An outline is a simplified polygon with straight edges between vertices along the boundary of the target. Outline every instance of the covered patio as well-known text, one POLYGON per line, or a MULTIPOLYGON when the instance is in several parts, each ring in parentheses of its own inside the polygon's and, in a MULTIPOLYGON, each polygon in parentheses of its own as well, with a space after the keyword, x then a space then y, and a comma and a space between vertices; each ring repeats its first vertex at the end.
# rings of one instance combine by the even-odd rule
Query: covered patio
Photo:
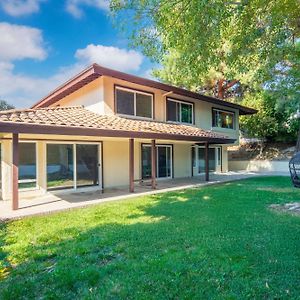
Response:
POLYGON ((142 184, 138 183, 134 183, 134 192, 130 192, 127 188, 117 188, 105 189, 104 192, 96 191, 72 191, 74 192, 59 191, 50 193, 37 197, 25 197, 20 200, 18 210, 13 210, 9 201, 0 201, 0 220, 14 219, 34 215, 40 215, 76 208, 85 207, 106 202, 123 200, 134 197, 176 191, 191 188, 200 188, 208 185, 228 182, 256 176, 257 174, 253 172, 243 172, 229 172, 225 174, 210 174, 210 182, 205 181, 205 176, 199 176, 191 178, 183 178, 164 180, 158 181, 155 191, 151 188, 151 182, 146 182, 142 184))
MULTIPOLYGON (((127 176, 128 188, 110 191, 103 183, 103 167, 97 178, 99 191, 91 194, 86 193, 83 198, 88 201, 90 196, 96 201, 102 201, 107 198, 121 196, 127 193, 139 193, 141 189, 164 190, 174 187, 184 187, 199 183, 199 178, 185 178, 182 182, 175 180, 168 182, 157 181, 157 155, 156 148, 157 142, 184 142, 190 145, 203 145, 205 156, 205 171, 202 181, 209 181, 209 160, 208 155, 209 145, 232 144, 235 140, 214 132, 187 125, 148 121, 123 118, 112 115, 100 115, 85 109, 80 106, 75 107, 56 107, 0 112, 0 138, 2 142, 10 142, 6 146, 6 152, 11 152, 6 155, 12 160, 6 165, 6 175, 11 177, 11 200, 3 204, 5 208, 10 204, 13 211, 28 205, 28 196, 20 200, 19 160, 20 152, 20 142, 38 140, 45 143, 50 140, 59 142, 72 140, 76 143, 85 142, 96 142, 100 145, 104 139, 127 140, 128 156, 123 157, 127 161, 128 171, 127 176), (147 142, 151 148, 151 169, 149 179, 146 183, 136 176, 135 165, 135 141, 142 142, 147 142)), ((48 198, 52 204, 58 201, 65 201, 69 203, 65 208, 76 206, 79 202, 71 199, 80 199, 80 193, 75 196, 72 190, 62 198, 56 198, 57 193, 63 196, 63 192, 47 192, 47 166, 43 163, 38 167, 39 177, 37 181, 40 191, 45 193, 39 195, 38 200, 35 196, 35 205, 43 204, 48 198)), ((76 162, 73 169, 74 191, 77 192, 76 181, 77 183, 76 162)), ((103 156, 95 163, 102 166, 103 156)), ((49 206, 49 211, 56 208, 53 204, 49 206)), ((44 156, 47 149, 40 149, 44 156)))

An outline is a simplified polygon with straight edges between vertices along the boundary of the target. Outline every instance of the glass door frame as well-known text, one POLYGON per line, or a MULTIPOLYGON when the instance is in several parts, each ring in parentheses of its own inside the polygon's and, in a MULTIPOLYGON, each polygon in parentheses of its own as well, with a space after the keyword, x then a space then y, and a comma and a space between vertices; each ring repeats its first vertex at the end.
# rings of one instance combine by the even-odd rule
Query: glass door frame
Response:
MULTIPOLYGON (((206 146, 194 145, 191 147, 195 149, 191 151, 195 156, 196 157, 192 157, 192 171, 193 176, 196 176, 205 174, 205 170, 202 171, 204 172, 199 172, 199 152, 198 150, 199 148, 204 149, 205 147, 206 146), (193 162, 195 162, 195 166, 193 163, 193 162), (194 171, 195 169, 196 171, 196 172, 194 171)), ((217 173, 220 171, 216 170, 219 168, 222 173, 222 146, 220 145, 213 145, 215 146, 210 146, 209 149, 215 149, 215 170, 213 171, 208 171, 211 173, 217 173)))
MULTIPOLYGON (((46 180, 47 183, 47 145, 50 144, 71 145, 72 145, 73 149, 73 187, 67 187, 60 190, 69 190, 71 189, 75 191, 79 189, 82 191, 82 190, 86 190, 97 189, 103 190, 103 142, 89 142, 85 141, 83 142, 77 141, 79 142, 67 141, 46 141, 45 158, 45 166, 46 174, 45 172, 46 180), (78 187, 77 184, 77 164, 76 145, 97 145, 98 147, 98 184, 93 186, 86 186, 78 187)), ((56 190, 50 190, 53 191, 58 191, 58 189, 56 190)), ((48 187, 47 185, 47 189, 48 191, 48 187)))
MULTIPOLYGON (((173 169, 174 160, 173 156, 173 144, 157 144, 155 145, 156 149, 156 179, 159 180, 170 179, 174 178, 173 169), (158 150, 159 147, 166 147, 170 148, 170 176, 164 177, 158 177, 159 169, 158 150)), ((151 149, 151 144, 146 143, 142 143, 141 146, 141 153, 140 157, 141 167, 140 169, 141 173, 141 178, 145 180, 151 179, 151 177, 149 178, 143 178, 143 155, 142 150, 143 152, 143 147, 150 147, 151 149)))

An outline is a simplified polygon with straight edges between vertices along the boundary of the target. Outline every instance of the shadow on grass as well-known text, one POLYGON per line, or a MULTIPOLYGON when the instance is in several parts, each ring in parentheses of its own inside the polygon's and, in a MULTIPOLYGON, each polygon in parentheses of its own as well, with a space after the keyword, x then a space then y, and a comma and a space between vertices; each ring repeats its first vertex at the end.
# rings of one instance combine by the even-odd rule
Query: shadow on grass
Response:
MULTIPOLYGON (((39 298, 65 299, 84 298, 90 299, 111 298, 165 299, 170 298, 233 298, 237 299, 256 298, 275 298, 296 297, 299 293, 298 280, 300 276, 299 261, 299 246, 300 222, 297 218, 276 215, 266 209, 266 204, 274 200, 274 193, 269 191, 259 191, 254 189, 261 181, 249 180, 247 185, 229 184, 151 196, 116 204, 110 204, 51 216, 35 218, 17 222, 14 228, 10 228, 14 223, 3 224, 1 242, 8 245, 0 258, 7 263, 12 260, 10 272, 0 284, 0 299, 39 298), (47 219, 45 226, 54 226, 47 234, 41 235, 42 228, 31 226, 35 222, 47 219), (23 243, 17 239, 24 239, 23 232, 28 235, 23 243), (14 266, 14 260, 19 262, 14 266)), ((292 198, 295 192, 283 195, 292 198)))

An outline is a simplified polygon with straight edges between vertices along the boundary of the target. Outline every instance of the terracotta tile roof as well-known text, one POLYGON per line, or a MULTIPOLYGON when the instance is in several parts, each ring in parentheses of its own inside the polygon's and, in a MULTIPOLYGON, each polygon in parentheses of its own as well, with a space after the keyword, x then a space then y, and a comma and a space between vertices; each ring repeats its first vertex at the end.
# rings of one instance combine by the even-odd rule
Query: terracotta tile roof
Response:
POLYGON ((180 135, 186 137, 221 139, 225 140, 230 138, 208 130, 205 130, 192 126, 180 124, 175 124, 163 122, 139 120, 128 118, 119 117, 114 115, 101 115, 90 111, 80 106, 74 106, 72 107, 59 107, 32 109, 18 110, 0 111, 0 133, 1 131, 1 124, 29 124, 39 126, 53 126, 57 128, 62 128, 66 127, 96 129, 124 132, 140 132, 144 133, 174 135, 174 137, 180 135))

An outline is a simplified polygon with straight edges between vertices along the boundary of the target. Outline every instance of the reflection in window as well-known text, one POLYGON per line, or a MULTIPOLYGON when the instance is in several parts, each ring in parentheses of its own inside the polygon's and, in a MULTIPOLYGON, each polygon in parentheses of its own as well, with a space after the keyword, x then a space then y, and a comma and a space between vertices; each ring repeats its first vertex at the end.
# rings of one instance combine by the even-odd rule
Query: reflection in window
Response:
POLYGON ((54 188, 62 188, 73 187, 73 172, 74 168, 73 163, 73 145, 63 144, 47 144, 47 185, 49 189, 54 188))
POLYGON ((36 153, 36 144, 34 143, 20 143, 19 146, 19 181, 18 179, 19 184, 19 188, 32 188, 36 187, 37 179, 36 153))
POLYGON ((216 109, 213 109, 212 114, 212 125, 213 127, 226 128, 233 129, 234 127, 234 113, 230 112, 228 112, 216 109))
POLYGON ((98 145, 80 144, 82 145, 76 145, 76 156, 77 168, 76 166, 77 174, 77 186, 93 186, 98 184, 98 176, 98 145))
POLYGON ((167 121, 181 122, 184 123, 192 124, 193 122, 193 105, 190 103, 183 102, 176 100, 175 100, 168 98, 167 101, 167 121))
POLYGON ((153 95, 133 90, 124 89, 117 86, 116 91, 116 113, 121 114, 135 116, 146 118, 153 118, 153 95))

